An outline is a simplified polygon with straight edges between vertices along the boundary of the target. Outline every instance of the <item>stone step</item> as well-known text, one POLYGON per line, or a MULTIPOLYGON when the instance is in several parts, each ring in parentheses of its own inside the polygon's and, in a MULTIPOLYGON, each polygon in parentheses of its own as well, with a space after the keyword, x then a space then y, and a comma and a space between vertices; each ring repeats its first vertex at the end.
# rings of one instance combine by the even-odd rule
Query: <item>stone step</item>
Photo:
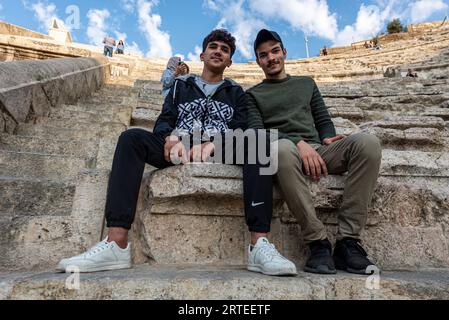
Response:
POLYGON ((84 168, 92 168, 95 164, 93 159, 84 159, 55 155, 51 155, 36 153, 14 152, 0 150, 0 176, 6 176, 18 178, 41 179, 46 179, 60 181, 68 181, 75 178, 79 171, 84 168))
POLYGON ((137 90, 132 87, 116 88, 108 88, 106 87, 96 92, 91 95, 93 97, 113 97, 118 98, 129 97, 137 94, 137 90))
POLYGON ((23 179, 4 177, 0 177, 0 212, 3 219, 7 216, 13 217, 20 216, 60 215, 69 215, 72 209, 73 199, 75 191, 75 186, 69 183, 56 182, 43 180, 23 179))
POLYGON ((64 105, 61 110, 61 114, 67 111, 72 112, 78 112, 92 114, 96 114, 100 116, 105 115, 109 116, 113 116, 117 114, 122 114, 120 113, 128 114, 132 113, 133 109, 131 106, 100 106, 89 104, 83 103, 85 104, 71 105, 64 105))
MULTIPOLYGON (((242 171, 240 167, 208 164, 196 165, 192 164, 153 172, 148 184, 151 196, 147 206, 138 211, 137 221, 146 227, 140 229, 140 237, 132 239, 134 243, 141 243, 141 248, 135 252, 135 257, 140 261, 146 261, 144 257, 152 257, 157 263, 184 264, 201 264, 205 263, 224 264, 241 264, 246 262, 245 244, 250 241, 244 217, 242 171)), ((426 267, 449 267, 449 238, 447 232, 449 205, 447 201, 448 194, 445 190, 448 179, 434 186, 426 176, 425 181, 397 182, 393 172, 391 177, 380 177, 368 217, 367 227, 362 234, 362 239, 372 259, 383 268, 399 270, 413 270, 426 267), (396 247, 391 247, 391 243, 397 243, 396 247)), ((295 219, 283 202, 279 192, 275 191, 271 229, 271 238, 281 252, 301 266, 305 264, 307 249, 302 239, 300 229, 295 219)), ((338 226, 338 209, 341 204, 346 176, 330 176, 317 183, 308 181, 318 216, 325 224, 329 239, 334 239, 338 226)))
POLYGON ((98 91, 96 92, 99 94, 106 93, 110 93, 118 95, 125 95, 136 91, 135 90, 133 87, 116 85, 107 85, 103 87, 98 91))
POLYGON ((328 109, 330 114, 333 118, 337 117, 341 117, 346 119, 355 120, 362 120, 366 117, 365 116, 364 112, 359 108, 355 107, 334 107, 328 109))
POLYGON ((447 108, 431 108, 433 109, 428 109, 423 113, 420 115, 428 117, 429 116, 434 117, 438 117, 444 119, 445 121, 449 121, 449 109, 447 108))
POLYGON ((143 101, 148 103, 162 106, 163 105, 165 101, 165 97, 164 97, 160 94, 156 94, 152 93, 150 94, 143 94, 139 95, 139 101, 143 101))
POLYGON ((92 129, 98 128, 98 127, 103 125, 104 122, 98 122, 87 120, 80 120, 75 118, 73 119, 65 118, 67 119, 59 119, 41 118, 36 119, 36 124, 39 125, 50 126, 55 128, 59 128, 75 130, 80 131, 88 131, 92 129))
MULTIPOLYGON (((365 276, 352 275, 347 273, 324 276, 300 272, 297 277, 271 277, 247 271, 245 266, 195 266, 183 265, 179 266, 161 265, 146 266, 142 265, 129 270, 113 271, 89 274, 81 274, 79 280, 79 289, 75 290, 66 285, 69 274, 51 272, 39 273, 10 273, 0 274, 0 283, 3 289, 0 293, 0 300, 92 300, 243 300, 389 300, 429 299, 444 300, 449 299, 449 271, 444 269, 414 272, 384 272, 373 281, 365 276)), ((166 310, 168 314, 179 315, 177 310, 166 310)), ((217 314, 216 310, 211 314, 217 314)))
POLYGON ((424 151, 434 151, 443 149, 446 142, 440 130, 433 128, 413 128, 405 130, 387 129, 376 127, 372 127, 364 130, 364 132, 374 135, 379 138, 384 149, 406 150, 412 149, 424 151))
POLYGON ((92 97, 87 97, 79 100, 79 103, 86 103, 102 105, 108 104, 115 105, 120 105, 123 103, 124 99, 123 97, 100 96, 90 96, 92 97))
POLYGON ((97 138, 99 134, 98 130, 90 129, 87 131, 81 131, 74 129, 63 128, 40 124, 19 124, 16 129, 15 134, 25 136, 40 136, 43 138, 51 139, 52 137, 61 140, 87 140, 91 141, 97 138))
POLYGON ((20 124, 16 129, 15 134, 19 135, 30 136, 38 135, 44 138, 53 138, 61 140, 88 140, 90 141, 95 140, 102 136, 110 134, 115 135, 119 132, 126 130, 126 126, 121 123, 112 122, 110 123, 104 123, 100 125, 96 125, 92 126, 86 130, 69 129, 38 124, 37 125, 31 124, 20 124))
POLYGON ((110 170, 93 170, 89 169, 79 171, 76 177, 69 180, 60 179, 53 183, 47 179, 40 179, 35 181, 28 177, 22 181, 31 181, 29 187, 23 186, 23 197, 27 196, 25 192, 29 193, 29 199, 23 201, 24 203, 18 203, 20 194, 3 204, 5 210, 10 210, 10 206, 14 206, 13 212, 9 211, 5 214, 0 214, 0 272, 24 270, 44 270, 54 266, 63 258, 72 256, 85 251, 100 239, 101 228, 104 215, 105 198, 110 170), (65 182, 66 186, 57 195, 58 189, 62 189, 65 182), (35 189, 30 190, 35 185, 35 189))
POLYGON ((381 121, 377 121, 366 123, 361 124, 359 128, 363 129, 371 127, 376 127, 390 129, 395 129, 404 130, 412 128, 435 128, 439 130, 443 130, 445 126, 445 123, 443 119, 436 117, 391 117, 381 121))
POLYGON ((120 121, 125 119, 120 119, 120 117, 116 115, 112 112, 107 112, 109 113, 104 112, 100 113, 83 111, 74 111, 69 108, 67 109, 61 109, 51 113, 49 119, 59 120, 64 119, 75 119, 79 121, 105 122, 120 121))
POLYGON ((449 178, 449 153, 444 151, 440 152, 407 151, 398 151, 389 149, 385 149, 383 152, 381 171, 381 175, 386 176, 403 176, 426 177, 429 179, 440 177, 449 178))
POLYGON ((159 104, 159 103, 156 104, 152 103, 147 102, 149 101, 142 100, 140 100, 137 102, 136 109, 148 109, 158 111, 159 113, 161 112, 163 108, 163 104, 159 104))
POLYGON ((155 123, 161 112, 155 110, 138 108, 133 112, 132 117, 131 125, 133 126, 137 126, 149 128, 154 128, 155 123))
POLYGON ((80 141, 66 140, 57 140, 53 138, 44 138, 36 136, 24 136, 16 135, 0 134, 0 149, 4 150, 20 152, 24 152, 41 153, 59 155, 73 157, 82 157, 88 159, 95 158, 97 154, 98 142, 85 140, 87 141, 78 140, 80 141))

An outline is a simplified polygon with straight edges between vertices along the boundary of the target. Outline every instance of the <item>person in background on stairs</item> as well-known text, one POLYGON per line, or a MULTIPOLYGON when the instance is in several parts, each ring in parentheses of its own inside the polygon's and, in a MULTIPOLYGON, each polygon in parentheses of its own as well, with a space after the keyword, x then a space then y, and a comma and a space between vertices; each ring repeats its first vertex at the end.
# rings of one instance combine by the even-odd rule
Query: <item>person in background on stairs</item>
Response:
POLYGON ((335 274, 339 269, 358 274, 365 274, 367 268, 375 265, 367 258, 367 254, 361 244, 360 235, 366 224, 368 208, 373 196, 378 177, 381 161, 381 146, 377 137, 362 133, 347 137, 336 134, 335 128, 316 83, 309 77, 290 76, 286 73, 284 64, 287 52, 279 35, 275 32, 263 29, 258 34, 254 44, 254 49, 258 64, 264 72, 266 78, 263 82, 248 90, 249 127, 257 129, 278 129, 280 134, 278 153, 279 168, 275 179, 291 212, 295 215, 300 226, 304 240, 310 249, 310 255, 305 266, 305 272, 324 274, 335 274), (342 174, 348 172, 346 180, 343 201, 338 219, 337 243, 332 257, 332 245, 328 238, 325 226, 317 217, 312 196, 308 184, 309 179, 318 182, 322 176, 330 174, 342 174))
MULTIPOLYGON (((156 122, 153 133, 142 129, 131 129, 123 132, 119 138, 114 157, 108 188, 105 212, 108 230, 108 237, 84 253, 68 259, 62 259, 57 268, 61 271, 66 271, 71 267, 77 267, 80 272, 90 272, 131 268, 131 245, 128 241, 128 234, 135 219, 136 207, 144 169, 146 163, 161 169, 175 165, 180 160, 183 165, 191 161, 206 162, 221 149, 221 158, 226 159, 230 144, 233 155, 233 164, 239 164, 236 159, 241 147, 237 147, 237 143, 217 144, 225 148, 217 148, 214 143, 232 130, 247 130, 247 96, 241 87, 232 80, 223 78, 224 70, 232 65, 232 57, 236 51, 235 39, 227 30, 220 29, 212 32, 203 40, 203 51, 200 56, 204 66, 201 76, 186 76, 177 78, 166 99, 161 113, 156 122), (183 143, 186 137, 188 142, 193 140, 198 129, 203 133, 200 139, 189 151, 183 143)), ((251 233, 251 243, 248 247, 248 270, 269 275, 297 275, 296 266, 280 254, 267 238, 271 226, 273 194, 273 173, 267 175, 260 169, 269 167, 258 160, 250 163, 246 159, 243 164, 243 176, 244 202, 246 222, 251 233)), ((242 148, 249 149, 249 145, 242 148)))
POLYGON ((418 78, 418 76, 417 72, 412 69, 408 69, 408 71, 406 75, 406 77, 414 78, 418 78))
POLYGON ((161 80, 163 88, 161 93, 165 98, 169 93, 171 88, 172 88, 177 77, 186 75, 190 73, 189 67, 186 63, 182 62, 180 57, 176 56, 169 59, 166 69, 163 74, 161 80))
POLYGON ((114 48, 116 45, 116 40, 110 36, 108 35, 103 39, 104 49, 104 55, 107 56, 112 57, 113 55, 114 48))
POLYGON ((118 54, 122 54, 123 56, 124 52, 124 44, 123 40, 119 40, 119 41, 117 45, 116 53, 118 54))

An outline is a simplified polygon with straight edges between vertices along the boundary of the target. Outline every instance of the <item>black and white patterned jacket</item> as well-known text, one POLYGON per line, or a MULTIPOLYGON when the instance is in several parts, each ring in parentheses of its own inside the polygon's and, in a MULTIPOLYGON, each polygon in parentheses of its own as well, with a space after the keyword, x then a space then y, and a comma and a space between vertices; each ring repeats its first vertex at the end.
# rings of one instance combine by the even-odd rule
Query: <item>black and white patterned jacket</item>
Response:
POLYGON ((187 76, 177 78, 173 87, 165 100, 162 112, 155 123, 154 133, 164 138, 172 134, 179 136, 186 135, 192 135, 195 130, 201 130, 201 133, 211 138, 217 134, 223 134, 230 129, 247 129, 247 98, 242 88, 232 80, 226 79, 222 85, 218 88, 212 96, 207 97, 195 82, 195 76, 187 76))

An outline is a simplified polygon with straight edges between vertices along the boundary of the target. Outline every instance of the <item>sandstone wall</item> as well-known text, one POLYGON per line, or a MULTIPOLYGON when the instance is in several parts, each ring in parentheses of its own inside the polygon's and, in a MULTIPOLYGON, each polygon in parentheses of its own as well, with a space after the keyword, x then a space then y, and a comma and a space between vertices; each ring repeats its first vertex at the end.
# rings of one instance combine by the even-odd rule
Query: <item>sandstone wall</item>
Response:
POLYGON ((75 102, 82 97, 88 95, 97 90, 103 85, 109 72, 109 67, 106 60, 98 60, 90 58, 63 58, 41 61, 19 61, 4 63, 0 63, 0 132, 13 132, 18 124, 26 122, 35 118, 48 115, 51 109, 65 103, 75 102))
POLYGON ((1 21, 0 22, 0 34, 3 34, 16 36, 29 37, 43 39, 52 39, 52 38, 46 35, 36 32, 30 30, 25 28, 8 23, 1 21))
MULTIPOLYGON (((400 33, 396 34, 383 34, 379 36, 379 40, 381 45, 385 45, 386 44, 403 40, 408 40, 412 39, 418 35, 416 34, 422 34, 428 32, 433 32, 439 29, 445 28, 449 28, 449 22, 437 21, 433 22, 414 24, 407 25, 407 32, 400 33)), ((368 39, 353 43, 349 46, 345 46, 330 48, 327 49, 329 55, 341 54, 355 50, 364 49, 364 44, 373 39, 368 39)), ((320 55, 323 55, 323 49, 320 50, 320 55)))

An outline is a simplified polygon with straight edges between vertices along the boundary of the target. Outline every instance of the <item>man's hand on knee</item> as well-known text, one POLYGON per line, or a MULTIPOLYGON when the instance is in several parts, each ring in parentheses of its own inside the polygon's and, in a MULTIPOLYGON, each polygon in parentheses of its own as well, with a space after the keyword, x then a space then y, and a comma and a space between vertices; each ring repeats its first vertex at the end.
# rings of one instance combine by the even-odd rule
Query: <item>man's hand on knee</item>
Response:
POLYGON ((169 136, 165 139, 164 152, 164 157, 167 162, 169 162, 171 161, 170 156, 170 152, 175 145, 180 141, 178 137, 176 136, 169 136))
POLYGON ((337 135, 336 137, 328 138, 323 140, 323 144, 326 145, 330 145, 335 142, 345 139, 347 137, 344 135, 337 135))
POLYGON ((182 163, 184 164, 188 163, 188 155, 185 146, 180 142, 178 137, 174 136, 170 136, 166 138, 166 142, 164 148, 164 157, 167 162, 170 162, 174 164, 178 164, 182 163))
POLYGON ((190 160, 194 162, 207 162, 209 159, 213 154, 215 149, 215 145, 211 142, 207 142, 200 145, 196 145, 191 149, 190 154, 190 160))
POLYGON ((298 142, 297 148, 305 170, 306 175, 312 177, 315 181, 319 181, 322 175, 327 176, 328 172, 327 167, 324 161, 317 151, 304 141, 298 142))

